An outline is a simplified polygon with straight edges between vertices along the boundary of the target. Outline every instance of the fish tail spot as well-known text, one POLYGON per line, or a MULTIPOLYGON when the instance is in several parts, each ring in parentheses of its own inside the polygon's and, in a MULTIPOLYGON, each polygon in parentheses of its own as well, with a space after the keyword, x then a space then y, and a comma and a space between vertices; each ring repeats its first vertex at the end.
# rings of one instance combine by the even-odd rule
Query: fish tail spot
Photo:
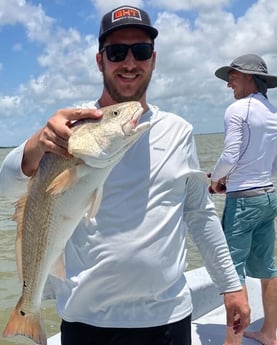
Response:
POLYGON ((3 337, 12 337, 18 335, 24 336, 28 338, 33 340, 36 344, 43 345, 47 345, 47 339, 42 322, 41 318, 40 313, 27 313, 16 307, 12 312, 7 324, 2 334, 3 337))

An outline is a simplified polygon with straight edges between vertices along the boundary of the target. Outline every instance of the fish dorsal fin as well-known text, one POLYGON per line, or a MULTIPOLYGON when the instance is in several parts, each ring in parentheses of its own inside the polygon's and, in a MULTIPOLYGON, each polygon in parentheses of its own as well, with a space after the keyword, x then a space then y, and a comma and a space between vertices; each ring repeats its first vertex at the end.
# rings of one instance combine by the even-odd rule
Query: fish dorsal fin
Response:
POLYGON ((46 192, 50 192, 52 195, 56 195, 62 193, 72 186, 72 185, 76 183, 77 179, 76 166, 73 166, 73 167, 66 169, 55 178, 54 179, 50 184, 46 190, 46 192))
POLYGON ((94 217, 98 211, 101 203, 103 192, 103 188, 101 187, 94 191, 91 197, 91 202, 89 208, 85 217, 86 219, 86 224, 88 224, 89 220, 89 219, 94 217))
POLYGON ((28 196, 27 192, 25 195, 18 200, 15 204, 15 210, 14 214, 12 218, 17 224, 17 231, 15 247, 16 247, 16 260, 18 276, 21 281, 23 280, 22 261, 22 246, 23 228, 24 212, 28 196))

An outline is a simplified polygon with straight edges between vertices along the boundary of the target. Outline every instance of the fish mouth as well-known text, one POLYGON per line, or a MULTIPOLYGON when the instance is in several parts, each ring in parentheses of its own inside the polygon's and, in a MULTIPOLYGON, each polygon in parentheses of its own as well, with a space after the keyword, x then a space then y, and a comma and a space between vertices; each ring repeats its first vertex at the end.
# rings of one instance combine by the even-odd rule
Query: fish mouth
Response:
POLYGON ((122 128, 122 132, 125 134, 123 135, 129 136, 133 134, 139 128, 140 128, 139 122, 143 113, 143 108, 141 105, 134 113, 132 118, 124 123, 123 122, 122 128))

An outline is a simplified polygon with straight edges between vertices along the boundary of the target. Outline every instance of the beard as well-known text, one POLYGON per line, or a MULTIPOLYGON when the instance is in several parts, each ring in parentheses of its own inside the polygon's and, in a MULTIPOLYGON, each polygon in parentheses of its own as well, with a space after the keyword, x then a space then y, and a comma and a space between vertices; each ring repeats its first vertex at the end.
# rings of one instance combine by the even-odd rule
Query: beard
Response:
MULTIPOLYGON (((133 92, 133 94, 127 96, 125 95, 118 89, 114 80, 110 78, 108 78, 105 72, 105 68, 103 68, 103 78, 104 86, 107 91, 112 99, 116 102, 118 103, 122 102, 135 101, 139 101, 144 95, 145 94, 151 79, 152 75, 152 70, 151 70, 138 88, 133 92)), ((133 73, 137 72, 134 69, 133 73)), ((125 73, 125 70, 120 72, 125 73)))

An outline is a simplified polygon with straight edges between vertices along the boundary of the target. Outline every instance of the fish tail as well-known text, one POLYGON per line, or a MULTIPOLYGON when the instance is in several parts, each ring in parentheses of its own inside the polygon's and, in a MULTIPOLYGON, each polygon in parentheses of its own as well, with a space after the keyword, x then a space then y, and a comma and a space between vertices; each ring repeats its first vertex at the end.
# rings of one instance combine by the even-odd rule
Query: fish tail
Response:
POLYGON ((21 310, 20 305, 21 305, 20 300, 15 308, 12 312, 9 320, 2 334, 3 337, 11 337, 17 335, 21 335, 29 338, 33 340, 36 344, 43 345, 47 345, 47 340, 41 318, 40 313, 33 313, 25 314, 23 310, 21 310))

